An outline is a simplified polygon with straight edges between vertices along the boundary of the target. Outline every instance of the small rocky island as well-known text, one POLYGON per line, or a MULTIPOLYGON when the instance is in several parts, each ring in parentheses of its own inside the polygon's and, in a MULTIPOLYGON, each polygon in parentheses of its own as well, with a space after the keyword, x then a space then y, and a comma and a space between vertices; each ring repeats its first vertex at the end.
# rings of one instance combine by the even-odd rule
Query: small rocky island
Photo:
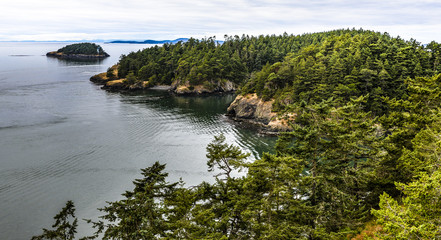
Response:
POLYGON ((102 47, 94 43, 77 43, 75 44, 71 44, 59 49, 56 51, 48 52, 45 56, 67 59, 101 59, 111 56, 105 52, 102 47))

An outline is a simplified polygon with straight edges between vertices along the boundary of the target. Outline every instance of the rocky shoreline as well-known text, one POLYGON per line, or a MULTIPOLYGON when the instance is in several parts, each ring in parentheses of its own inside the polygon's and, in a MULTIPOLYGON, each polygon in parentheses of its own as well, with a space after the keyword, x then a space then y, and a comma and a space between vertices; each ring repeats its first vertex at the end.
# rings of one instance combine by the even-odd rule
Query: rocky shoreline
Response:
POLYGON ((109 72, 100 73, 91 77, 90 81, 98 85, 103 85, 101 89, 112 91, 130 91, 150 89, 160 89, 167 90, 175 94, 180 95, 201 95, 219 93, 230 93, 236 91, 237 87, 235 84, 229 81, 225 81, 215 84, 211 84, 208 86, 204 85, 200 85, 192 86, 187 83, 181 83, 180 81, 176 81, 170 85, 154 85, 147 81, 138 81, 129 85, 128 81, 124 78, 118 78, 118 66, 114 65, 107 71, 109 72))
MULTIPOLYGON (((258 128, 261 133, 275 135, 281 132, 293 130, 289 123, 295 118, 295 114, 285 114, 281 115, 272 111, 272 107, 274 100, 264 101, 255 94, 249 94, 245 95, 238 95, 228 108, 226 115, 235 121, 251 125, 258 128)), ((102 85, 102 89, 115 92, 121 92, 141 90, 152 89, 165 90, 177 95, 209 95, 217 93, 232 93, 236 91, 237 87, 232 83, 228 81, 223 82, 215 86, 208 87, 203 85, 190 86, 187 84, 182 84, 177 80, 171 85, 152 85, 147 81, 139 81, 133 84, 128 84, 126 79, 118 79, 118 68, 115 64, 107 72, 98 74, 91 77, 90 81, 98 85, 102 85)))

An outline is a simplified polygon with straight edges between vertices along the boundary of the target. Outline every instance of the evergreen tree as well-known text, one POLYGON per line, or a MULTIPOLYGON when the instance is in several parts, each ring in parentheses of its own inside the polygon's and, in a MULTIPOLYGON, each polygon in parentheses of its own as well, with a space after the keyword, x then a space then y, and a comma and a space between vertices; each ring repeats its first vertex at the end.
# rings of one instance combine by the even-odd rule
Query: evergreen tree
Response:
POLYGON ((94 43, 74 43, 76 44, 71 44, 57 50, 57 52, 65 54, 79 54, 96 55, 100 55, 109 56, 102 48, 102 47, 94 43))
POLYGON ((250 154, 246 154, 241 151, 239 147, 225 143, 225 137, 222 133, 221 135, 215 136, 213 141, 207 146, 207 154, 206 156, 208 159, 207 163, 208 167, 208 171, 212 171, 216 168, 223 171, 216 176, 225 175, 227 179, 231 179, 231 172, 235 169, 239 169, 244 166, 244 161, 250 154))
POLYGON ((106 206, 100 210, 106 213, 101 218, 106 221, 104 235, 104 239, 158 239, 164 237, 166 233, 170 230, 167 221, 167 214, 169 210, 165 204, 165 201, 173 197, 177 183, 169 183, 165 181, 168 174, 163 172, 165 166, 157 162, 148 168, 142 169, 143 178, 133 181, 135 187, 133 191, 127 191, 122 195, 126 198, 122 200, 114 202, 108 202, 108 206, 106 206))
POLYGON ((33 236, 31 240, 46 240, 44 239, 53 240, 73 240, 77 231, 76 229, 78 225, 77 222, 77 218, 75 218, 75 210, 74 203, 69 200, 59 213, 54 216, 55 223, 51 226, 56 229, 50 230, 43 228, 43 234, 37 236, 33 236), (73 220, 73 222, 69 221, 73 220))
POLYGON ((250 164, 248 168, 248 174, 245 180, 244 187, 244 192, 242 199, 246 208, 243 212, 244 221, 247 222, 246 229, 243 239, 247 238, 254 239, 301 239, 305 238, 306 233, 310 232, 312 228, 308 225, 311 215, 315 213, 312 208, 306 203, 305 199, 309 197, 307 190, 302 187, 302 172, 304 168, 304 163, 290 156, 278 156, 265 153, 262 158, 250 164))
POLYGON ((441 194, 441 172, 439 168, 432 173, 421 173, 416 180, 408 184, 397 184, 397 188, 405 194, 400 203, 385 192, 380 198, 380 210, 372 210, 373 214, 378 218, 377 222, 383 226, 383 232, 379 233, 380 239, 437 239, 441 238, 441 194))
POLYGON ((305 174, 302 178, 302 183, 300 187, 307 191, 307 203, 313 211, 306 225, 311 229, 309 233, 309 237, 324 239, 328 237, 339 238, 352 233, 369 218, 369 210, 377 196, 373 196, 369 194, 370 183, 375 165, 373 161, 376 155, 374 145, 376 138, 375 133, 376 129, 374 125, 375 119, 368 113, 362 112, 366 99, 361 97, 340 108, 331 108, 333 99, 329 99, 318 104, 308 105, 304 104, 297 107, 295 111, 297 115, 293 131, 287 134, 279 140, 277 148, 278 154, 284 156, 292 156, 303 161, 305 174))

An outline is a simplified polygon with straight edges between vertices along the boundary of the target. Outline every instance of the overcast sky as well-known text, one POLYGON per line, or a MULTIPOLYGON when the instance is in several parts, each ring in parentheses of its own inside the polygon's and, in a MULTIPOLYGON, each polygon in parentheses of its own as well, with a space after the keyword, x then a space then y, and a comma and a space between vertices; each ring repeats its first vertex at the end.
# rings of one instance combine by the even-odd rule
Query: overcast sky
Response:
POLYGON ((413 38, 424 44, 433 40, 441 42, 441 0, 312 0, 277 0, 273 1, 259 0, 164 0, 157 1, 147 0, 0 0, 0 41, 19 40, 59 40, 130 39, 174 39, 180 37, 204 37, 215 36, 219 39, 223 39, 224 34, 235 35, 249 34, 249 35, 293 33, 298 34, 343 28, 360 28, 389 33, 393 36, 400 36, 405 39, 413 38))

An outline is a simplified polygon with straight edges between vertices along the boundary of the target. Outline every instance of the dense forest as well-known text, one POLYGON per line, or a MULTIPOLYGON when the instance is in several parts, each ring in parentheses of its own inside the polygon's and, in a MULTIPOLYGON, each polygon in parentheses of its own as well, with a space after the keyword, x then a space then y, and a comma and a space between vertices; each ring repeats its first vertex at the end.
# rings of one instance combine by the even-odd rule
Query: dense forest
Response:
POLYGON ((103 49, 102 47, 94 43, 78 43, 74 44, 71 44, 57 50, 58 53, 69 54, 76 54, 95 55, 102 55, 109 56, 103 49))
MULTIPOLYGON (((225 36, 225 41, 221 44, 213 37, 200 40, 191 38, 187 41, 174 44, 167 43, 162 46, 157 46, 134 52, 122 56, 118 64, 118 78, 126 78, 129 73, 133 74, 137 81, 149 81, 150 86, 162 84, 169 85, 174 82, 181 85, 186 84, 191 86, 204 85, 209 88, 218 85, 223 81, 230 81, 238 85, 243 84, 249 77, 252 72, 261 70, 263 66, 277 62, 282 61, 288 53, 297 52, 302 48, 310 45, 319 43, 329 36, 346 34, 353 35, 370 32, 362 30, 337 30, 327 32, 297 35, 261 35, 256 37, 246 35, 240 36, 225 36)), ((109 75, 113 71, 109 70, 109 75)))
MULTIPOLYGON (((150 77, 169 83, 178 79, 200 83, 209 79, 228 79, 241 85, 241 94, 255 93, 263 99, 275 99, 274 111, 295 113, 291 132, 281 133, 273 154, 264 153, 261 159, 251 162, 246 160, 248 155, 235 146, 226 144, 224 136, 216 136, 207 147, 207 170, 213 173, 214 183, 203 182, 196 186, 188 187, 182 182, 168 183, 164 164, 156 163, 142 170, 143 177, 134 181, 134 190, 123 193, 123 200, 108 203, 102 210, 103 215, 100 220, 88 220, 97 231, 96 235, 82 238, 127 239, 441 239, 441 105, 440 45, 435 42, 423 45, 414 40, 407 41, 387 34, 361 30, 338 30, 329 32, 292 36, 228 37, 223 45, 215 44, 214 39, 197 40, 140 51, 121 57, 119 74, 133 73, 137 78, 150 77), (155 64, 158 72, 149 72, 155 64), (245 171, 241 176, 236 172, 240 170, 245 171)), ((69 202, 55 218, 54 230, 44 229, 43 234, 33 239, 72 239, 75 233, 76 223, 73 203, 69 202)))
POLYGON ((302 48, 299 52, 291 53, 282 61, 272 65, 266 65, 263 70, 255 73, 242 89, 242 94, 255 92, 264 99, 278 98, 279 111, 292 103, 303 101, 310 103, 317 103, 332 96, 340 106, 352 98, 368 94, 368 104, 367 109, 379 115, 387 111, 384 97, 395 98, 403 98, 406 94, 406 79, 421 76, 431 76, 439 72, 440 45, 434 42, 424 46, 413 40, 407 41, 384 34, 370 32, 353 36, 347 34, 331 36, 319 43, 302 48))

